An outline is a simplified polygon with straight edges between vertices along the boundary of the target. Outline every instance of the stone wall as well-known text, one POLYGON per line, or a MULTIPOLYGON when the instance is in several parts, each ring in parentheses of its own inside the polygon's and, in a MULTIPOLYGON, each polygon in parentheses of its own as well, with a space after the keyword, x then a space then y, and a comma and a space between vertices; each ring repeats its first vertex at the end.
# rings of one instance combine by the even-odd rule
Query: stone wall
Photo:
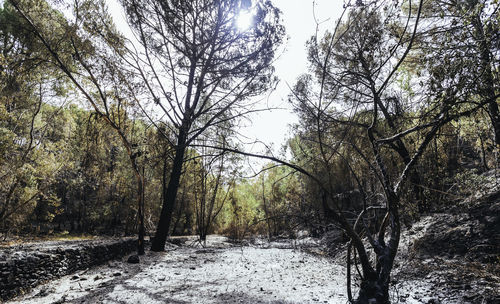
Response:
POLYGON ((72 242, 61 242, 47 246, 44 242, 38 245, 30 245, 26 247, 21 246, 8 248, 0 251, 0 301, 5 301, 21 294, 42 283, 88 268, 98 265, 113 259, 120 258, 134 251, 137 247, 137 240, 133 238, 116 240, 84 241, 72 242))

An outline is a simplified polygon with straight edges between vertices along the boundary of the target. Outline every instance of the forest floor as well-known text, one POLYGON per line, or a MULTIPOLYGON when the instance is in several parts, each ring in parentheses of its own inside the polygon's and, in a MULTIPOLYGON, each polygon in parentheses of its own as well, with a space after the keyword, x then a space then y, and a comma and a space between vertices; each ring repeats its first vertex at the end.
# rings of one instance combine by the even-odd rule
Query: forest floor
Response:
MULTIPOLYGON (((311 253, 310 251, 320 252, 317 240, 308 239, 297 241, 284 240, 280 242, 271 242, 258 241, 246 246, 236 246, 228 242, 226 238, 218 236, 210 236, 206 247, 202 247, 194 238, 183 238, 180 246, 170 245, 168 251, 160 253, 150 252, 141 257, 141 264, 128 264, 125 258, 121 261, 112 261, 105 265, 73 274, 37 287, 29 293, 8 303, 249 303, 346 303, 345 267, 329 257, 311 253)), ((406 303, 427 303, 426 299, 422 302, 415 299, 421 299, 430 286, 423 282, 417 290, 414 283, 398 284, 398 292, 403 294, 406 303)))
MULTIPOLYGON (((338 244, 332 254, 331 243, 326 245, 318 239, 284 240, 272 242, 257 239, 238 245, 221 236, 209 236, 205 248, 193 237, 173 238, 166 251, 159 253, 147 251, 138 264, 128 264, 126 259, 111 261, 104 265, 72 274, 36 287, 31 292, 7 303, 207 303, 270 303, 274 304, 311 303, 347 303, 345 279, 345 245, 338 244)), ((466 200, 443 212, 424 216, 410 228, 403 231, 391 283, 391 303, 430 304, 500 304, 500 184, 490 190, 471 200, 466 200)))
MULTIPOLYGON (((128 264, 126 259, 111 261, 105 265, 72 274, 37 287, 27 294, 7 303, 196 303, 271 303, 275 304, 308 303, 347 303, 345 280, 345 269, 342 254, 332 257, 326 256, 318 240, 310 239, 269 242, 258 240, 244 246, 231 244, 226 238, 219 236, 210 236, 205 248, 192 237, 174 239, 179 245, 168 244, 168 250, 162 253, 148 252, 141 259, 140 264, 128 264)), ((410 236, 418 233, 406 233, 402 243, 401 258, 396 268, 391 294, 393 303, 499 303, 490 301, 479 301, 488 287, 492 293, 500 284, 497 276, 484 284, 465 282, 457 285, 457 280, 453 281, 455 288, 448 286, 449 276, 453 276, 454 265, 440 263, 432 259, 423 264, 430 271, 417 273, 413 264, 400 262, 408 256, 407 245, 411 243, 410 236)), ((430 222, 428 218, 421 226, 416 227, 421 232, 430 222)))

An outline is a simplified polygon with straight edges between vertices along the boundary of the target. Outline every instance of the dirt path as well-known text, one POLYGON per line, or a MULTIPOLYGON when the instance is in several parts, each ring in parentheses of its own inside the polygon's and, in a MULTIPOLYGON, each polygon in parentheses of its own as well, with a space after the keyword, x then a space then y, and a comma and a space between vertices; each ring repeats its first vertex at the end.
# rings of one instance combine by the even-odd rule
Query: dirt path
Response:
POLYGON ((342 282, 343 268, 330 264, 326 258, 317 257, 291 249, 263 249, 249 247, 214 249, 181 248, 167 253, 148 253, 139 266, 120 262, 114 262, 108 265, 93 269, 79 275, 68 276, 39 287, 25 297, 10 303, 51 303, 55 302, 88 303, 314 303, 337 303, 334 299, 344 298, 344 290, 342 282))
MULTIPOLYGON (((31 293, 8 303, 202 303, 346 303, 345 286, 345 268, 335 263, 332 259, 307 253, 297 249, 288 249, 283 246, 275 246, 268 248, 245 246, 241 248, 227 245, 210 248, 176 247, 167 252, 161 253, 148 252, 141 260, 141 264, 129 264, 124 261, 114 261, 105 265, 62 278, 37 287, 31 293)), ((398 287, 397 299, 403 294, 405 303, 426 303, 412 298, 410 291, 416 287, 413 283, 398 287)))

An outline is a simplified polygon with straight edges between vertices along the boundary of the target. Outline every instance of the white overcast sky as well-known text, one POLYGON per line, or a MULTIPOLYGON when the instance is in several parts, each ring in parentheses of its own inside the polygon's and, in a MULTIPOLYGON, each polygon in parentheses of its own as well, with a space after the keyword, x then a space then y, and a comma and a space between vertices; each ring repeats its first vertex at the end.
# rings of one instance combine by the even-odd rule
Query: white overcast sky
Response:
MULTIPOLYGON (((305 43, 316 32, 317 22, 321 22, 319 28, 321 33, 326 29, 331 29, 342 12, 343 0, 271 0, 282 12, 282 17, 288 38, 275 62, 276 74, 280 80, 278 87, 271 95, 262 97, 264 104, 274 108, 286 108, 282 110, 274 110, 267 112, 261 112, 250 117, 252 123, 245 123, 249 126, 239 131, 246 137, 241 137, 241 141, 250 142, 257 140, 274 147, 276 153, 289 136, 289 125, 297 121, 296 117, 291 111, 287 101, 290 90, 298 76, 306 71, 308 66, 305 43)), ((109 9, 118 28, 126 34, 128 27, 124 18, 124 14, 117 0, 108 0, 109 9)), ((262 152, 264 148, 263 144, 246 147, 254 152, 262 152)))
POLYGON ((295 114, 291 113, 287 98, 298 76, 307 71, 308 65, 306 48, 305 44, 317 30, 317 22, 320 22, 319 30, 323 33, 325 29, 332 29, 336 21, 340 16, 342 12, 343 0, 273 0, 274 5, 281 9, 283 21, 289 39, 284 46, 285 50, 275 62, 276 74, 280 79, 280 83, 274 92, 270 95, 269 102, 272 107, 288 108, 288 110, 275 110, 268 112, 260 112, 257 117, 252 117, 253 124, 244 132, 251 138, 255 138, 267 144, 273 144, 276 152, 290 135, 288 125, 297 121, 295 114))

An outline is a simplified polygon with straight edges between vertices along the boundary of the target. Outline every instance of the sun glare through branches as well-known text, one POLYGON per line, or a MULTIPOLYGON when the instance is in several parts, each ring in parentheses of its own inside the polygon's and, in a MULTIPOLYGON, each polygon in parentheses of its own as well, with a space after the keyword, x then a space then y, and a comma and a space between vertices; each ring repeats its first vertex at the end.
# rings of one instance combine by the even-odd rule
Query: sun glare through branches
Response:
POLYGON ((238 29, 241 31, 245 31, 249 29, 252 25, 254 20, 254 14, 253 10, 241 10, 237 17, 237 21, 236 21, 238 29))

